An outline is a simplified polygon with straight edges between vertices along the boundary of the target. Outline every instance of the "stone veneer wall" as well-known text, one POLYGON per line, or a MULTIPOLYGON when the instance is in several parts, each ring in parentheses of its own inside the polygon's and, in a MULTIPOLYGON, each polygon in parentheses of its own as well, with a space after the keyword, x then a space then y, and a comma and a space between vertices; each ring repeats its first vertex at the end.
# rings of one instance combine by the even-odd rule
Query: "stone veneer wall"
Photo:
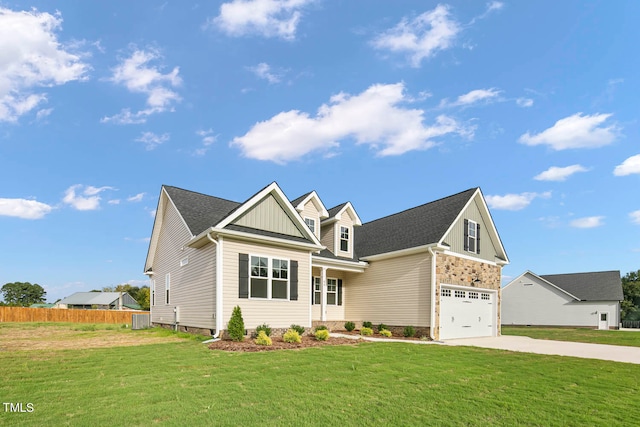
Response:
MULTIPOLYGON (((471 260, 451 255, 442 254, 438 253, 436 256, 436 325, 440 325, 440 309, 439 305, 440 301, 440 283, 445 284, 478 288, 497 290, 497 321, 498 323, 497 334, 501 334, 500 326, 501 324, 500 314, 501 302, 501 267, 483 262, 471 260), (478 278, 481 281, 476 285, 473 281, 478 278)), ((439 339, 439 327, 434 330, 435 340, 439 339)))

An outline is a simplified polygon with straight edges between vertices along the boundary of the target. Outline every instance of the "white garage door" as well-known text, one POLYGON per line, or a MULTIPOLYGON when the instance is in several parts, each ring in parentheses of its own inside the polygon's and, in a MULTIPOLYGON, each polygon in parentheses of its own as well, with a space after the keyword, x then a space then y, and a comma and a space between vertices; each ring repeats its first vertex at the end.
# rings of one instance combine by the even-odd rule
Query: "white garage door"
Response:
POLYGON ((440 295, 440 339, 448 339, 493 336, 497 319, 495 307, 496 292, 487 290, 450 287, 442 285, 440 295))

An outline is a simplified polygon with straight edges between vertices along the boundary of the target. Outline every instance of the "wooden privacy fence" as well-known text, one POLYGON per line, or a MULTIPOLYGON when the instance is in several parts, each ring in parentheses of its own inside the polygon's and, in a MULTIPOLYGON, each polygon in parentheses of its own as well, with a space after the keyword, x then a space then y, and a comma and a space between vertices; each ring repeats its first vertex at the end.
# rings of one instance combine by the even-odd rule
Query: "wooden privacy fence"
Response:
POLYGON ((132 314, 149 314, 149 312, 143 311, 94 310, 74 309, 59 309, 37 308, 15 307, 0 307, 0 322, 61 322, 84 323, 93 323, 132 324, 132 314))

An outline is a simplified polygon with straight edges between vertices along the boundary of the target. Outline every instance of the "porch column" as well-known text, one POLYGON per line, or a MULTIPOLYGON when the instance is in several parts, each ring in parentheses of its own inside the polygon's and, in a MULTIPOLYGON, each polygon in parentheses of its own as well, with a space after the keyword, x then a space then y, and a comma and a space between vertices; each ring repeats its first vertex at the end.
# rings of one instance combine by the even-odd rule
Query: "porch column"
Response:
POLYGON ((327 280, 326 275, 327 267, 321 267, 321 277, 320 275, 321 283, 321 321, 326 321, 327 293, 327 280))

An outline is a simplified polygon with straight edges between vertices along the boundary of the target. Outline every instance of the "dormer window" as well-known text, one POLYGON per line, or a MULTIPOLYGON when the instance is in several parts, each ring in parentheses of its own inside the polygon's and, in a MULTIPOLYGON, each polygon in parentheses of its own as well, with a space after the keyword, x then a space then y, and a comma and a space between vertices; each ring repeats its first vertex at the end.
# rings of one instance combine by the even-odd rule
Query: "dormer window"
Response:
POLYGON ((341 226, 340 229, 340 250, 344 252, 348 252, 349 250, 349 228, 347 227, 341 226))
POLYGON ((309 218, 304 218, 304 220, 307 225, 312 232, 313 233, 315 234, 315 226, 316 222, 315 219, 309 218))

